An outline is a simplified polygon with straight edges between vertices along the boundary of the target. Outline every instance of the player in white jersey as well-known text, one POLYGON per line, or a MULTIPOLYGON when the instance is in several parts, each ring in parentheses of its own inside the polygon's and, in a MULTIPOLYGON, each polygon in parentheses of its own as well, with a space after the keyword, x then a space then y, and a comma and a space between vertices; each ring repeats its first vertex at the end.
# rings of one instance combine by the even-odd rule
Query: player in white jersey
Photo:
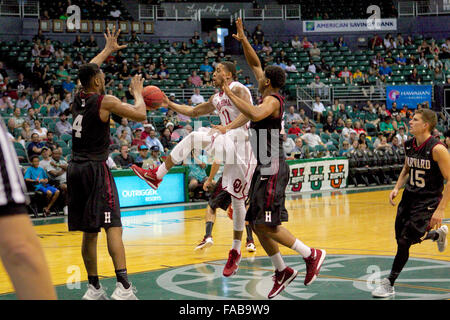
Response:
MULTIPOLYGON (((234 120, 239 124, 236 129, 230 130, 225 134, 221 134, 215 129, 202 127, 191 133, 175 146, 163 164, 157 168, 146 170, 134 165, 132 167, 133 171, 142 179, 146 181, 152 188, 157 189, 163 178, 174 165, 180 163, 190 155, 193 149, 206 151, 216 160, 224 164, 222 183, 223 187, 232 197, 233 221, 233 241, 232 248, 229 252, 228 261, 222 274, 227 277, 236 273, 241 256, 240 250, 243 231, 245 227, 245 202, 254 170, 256 166, 256 160, 253 154, 248 136, 248 118, 241 114, 228 97, 222 91, 210 97, 208 101, 193 107, 174 103, 165 97, 165 104, 174 111, 194 118, 203 115, 209 114, 217 110, 220 117, 222 126, 226 126, 234 120)), ((219 75, 224 78, 232 92, 249 103, 253 103, 250 91, 241 83, 234 81, 236 74, 236 69, 234 63, 228 62, 222 62, 216 66, 213 76, 213 83, 216 84, 215 78, 219 75)))

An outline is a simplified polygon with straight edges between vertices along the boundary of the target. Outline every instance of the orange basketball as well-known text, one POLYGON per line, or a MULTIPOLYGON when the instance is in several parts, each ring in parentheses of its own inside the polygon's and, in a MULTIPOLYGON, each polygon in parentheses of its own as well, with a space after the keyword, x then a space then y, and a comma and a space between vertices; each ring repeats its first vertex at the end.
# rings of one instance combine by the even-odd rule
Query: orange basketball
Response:
POLYGON ((153 110, 158 108, 161 107, 164 97, 163 93, 158 87, 149 85, 151 86, 148 86, 144 87, 142 94, 146 105, 148 110, 153 110))

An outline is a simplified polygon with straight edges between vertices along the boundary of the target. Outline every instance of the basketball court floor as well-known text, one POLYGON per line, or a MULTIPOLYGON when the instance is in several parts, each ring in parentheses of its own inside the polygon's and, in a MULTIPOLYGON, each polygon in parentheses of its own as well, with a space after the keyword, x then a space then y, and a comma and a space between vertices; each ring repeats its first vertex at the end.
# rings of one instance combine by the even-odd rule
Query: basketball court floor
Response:
MULTIPOLYGON (((245 251, 243 238, 242 257, 238 274, 225 279, 221 274, 231 245, 232 223, 224 211, 219 210, 213 232, 214 246, 199 253, 194 252, 195 245, 204 237, 205 202, 186 205, 126 209, 122 211, 124 231, 123 237, 126 250, 129 279, 137 289, 137 296, 141 299, 187 299, 265 299, 272 286, 273 267, 256 238, 257 252, 252 254, 245 251)), ((377 279, 386 277, 389 273, 396 250, 394 235, 394 224, 396 209, 389 204, 388 198, 391 187, 383 187, 335 192, 311 193, 288 197, 289 222, 284 224, 293 234, 309 246, 326 250, 328 254, 318 279, 309 288, 303 285, 305 265, 302 259, 291 250, 283 247, 281 251, 288 265, 300 271, 297 277, 277 299, 318 299, 325 300, 372 299, 371 294, 377 279)), ((34 222, 36 231, 41 239, 59 299, 81 299, 87 287, 87 278, 80 252, 82 234, 78 232, 68 232, 65 218, 54 218, 34 222)), ((409 261, 397 281, 395 299, 450 299, 450 250, 439 253, 435 242, 427 241, 412 247, 409 261)), ((103 231, 99 238, 98 256, 100 281, 110 296, 115 288, 115 277, 113 265, 107 251, 105 235, 103 231)), ((2 266, 0 264, 0 299, 15 299, 12 286, 2 266)), ((450 224, 450 208, 446 208, 445 223, 450 224)), ((400 202, 401 194, 395 202, 400 202)))

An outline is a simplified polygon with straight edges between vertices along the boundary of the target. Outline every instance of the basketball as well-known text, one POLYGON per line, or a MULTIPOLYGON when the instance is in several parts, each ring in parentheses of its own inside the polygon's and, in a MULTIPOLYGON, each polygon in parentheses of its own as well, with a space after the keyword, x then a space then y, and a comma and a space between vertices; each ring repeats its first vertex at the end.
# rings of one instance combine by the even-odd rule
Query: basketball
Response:
POLYGON ((162 103, 164 98, 164 94, 163 93, 158 87, 149 85, 151 86, 148 86, 144 87, 142 94, 146 105, 148 110, 154 110, 160 107, 162 103))

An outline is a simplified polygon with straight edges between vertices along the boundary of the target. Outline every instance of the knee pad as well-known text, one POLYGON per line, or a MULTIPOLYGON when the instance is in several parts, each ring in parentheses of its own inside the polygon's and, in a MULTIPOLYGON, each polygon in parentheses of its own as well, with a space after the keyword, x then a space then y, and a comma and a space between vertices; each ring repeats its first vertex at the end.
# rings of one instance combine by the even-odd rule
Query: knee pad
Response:
POLYGON ((233 229, 236 231, 244 231, 245 227, 245 215, 246 217, 245 200, 243 199, 239 200, 235 198, 232 195, 233 220, 233 229))

